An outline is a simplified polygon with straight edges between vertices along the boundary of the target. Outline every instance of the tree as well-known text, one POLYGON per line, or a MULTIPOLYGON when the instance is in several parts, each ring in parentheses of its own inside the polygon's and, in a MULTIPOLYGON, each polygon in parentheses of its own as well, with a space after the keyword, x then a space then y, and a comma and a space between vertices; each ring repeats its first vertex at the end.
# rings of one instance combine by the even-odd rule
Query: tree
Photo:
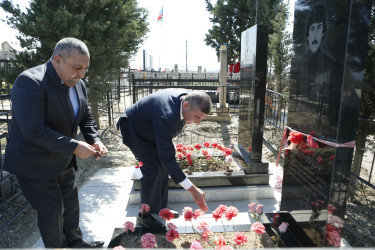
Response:
POLYGON ((89 71, 86 76, 86 80, 89 91, 89 98, 93 114, 99 126, 98 102, 102 101, 103 93, 107 92, 110 87, 107 80, 120 72, 121 68, 129 66, 129 59, 136 54, 148 31, 148 24, 146 20, 148 13, 144 8, 138 7, 137 0, 31 0, 30 5, 25 13, 20 10, 18 6, 14 6, 10 0, 3 0, 0 5, 5 11, 11 14, 7 19, 7 23, 20 32, 21 36, 17 37, 20 42, 21 47, 33 52, 32 56, 26 51, 17 55, 18 63, 25 67, 34 66, 46 62, 51 56, 56 42, 65 37, 75 37, 85 42, 89 49, 91 58, 89 71))
POLYGON ((273 68, 273 74, 270 78, 275 80, 271 82, 271 86, 276 92, 284 94, 288 94, 289 78, 289 74, 291 59, 291 51, 292 37, 290 33, 286 29, 288 24, 288 20, 290 15, 288 9, 289 2, 286 3, 282 2, 278 4, 277 13, 275 19, 270 21, 274 31, 274 33, 269 35, 269 55, 268 59, 270 68, 273 68))
MULTIPOLYGON (((366 58, 364 77, 364 82, 362 90, 361 98, 360 117, 363 119, 359 119, 356 140, 355 155, 353 159, 352 168, 351 172, 356 174, 359 176, 361 171, 362 163, 363 156, 365 152, 367 139, 369 135, 375 135, 375 125, 370 121, 375 119, 375 50, 375 2, 372 2, 371 9, 371 16, 368 37, 368 52, 366 58)), ((357 179, 352 176, 351 181, 352 186, 350 191, 350 195, 354 195, 356 190, 355 188, 357 184, 357 179)))
MULTIPOLYGON (((290 79, 289 75, 291 59, 291 51, 292 37, 290 33, 286 30, 288 23, 289 15, 288 8, 289 2, 285 3, 281 1, 277 7, 277 13, 275 19, 270 21, 273 28, 273 33, 269 35, 268 56, 268 64, 270 68, 273 68, 273 74, 270 74, 268 78, 269 88, 273 89, 277 92, 286 95, 288 94, 289 80, 290 79)), ((286 103, 283 99, 284 97, 280 95, 280 98, 276 104, 277 113, 276 123, 280 122, 280 118, 283 109, 286 110, 286 103)))
POLYGON ((256 24, 266 24, 270 25, 270 21, 274 18, 276 14, 275 9, 277 0, 264 0, 260 1, 256 0, 217 0, 216 5, 213 5, 210 0, 206 0, 206 9, 214 16, 209 19, 213 23, 213 27, 208 32, 204 41, 209 46, 215 49, 219 60, 220 52, 220 46, 227 43, 227 52, 228 64, 239 60, 240 58, 241 33, 256 24))

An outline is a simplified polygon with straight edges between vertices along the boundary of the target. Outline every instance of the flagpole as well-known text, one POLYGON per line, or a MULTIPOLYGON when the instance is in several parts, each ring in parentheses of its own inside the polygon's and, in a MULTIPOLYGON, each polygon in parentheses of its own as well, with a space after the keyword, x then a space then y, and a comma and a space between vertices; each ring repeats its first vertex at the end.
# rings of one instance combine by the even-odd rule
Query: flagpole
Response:
POLYGON ((162 30, 163 14, 163 5, 162 8, 160 12, 159 11, 158 20, 159 21, 161 22, 160 35, 159 51, 159 70, 161 73, 161 62, 160 64, 161 58, 161 54, 162 38, 162 30))
POLYGON ((162 37, 162 23, 163 23, 161 20, 161 27, 160 34, 160 38, 159 53, 159 70, 161 73, 161 66, 160 61, 161 55, 161 51, 162 37))

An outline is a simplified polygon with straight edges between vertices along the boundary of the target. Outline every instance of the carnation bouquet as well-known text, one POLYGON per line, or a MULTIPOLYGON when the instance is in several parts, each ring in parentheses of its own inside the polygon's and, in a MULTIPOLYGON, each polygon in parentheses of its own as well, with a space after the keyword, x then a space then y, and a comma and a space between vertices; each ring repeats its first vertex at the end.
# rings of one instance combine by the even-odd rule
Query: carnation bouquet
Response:
MULTIPOLYGON (((167 247, 198 249, 206 248, 223 249, 246 248, 256 248, 261 246, 266 247, 275 247, 270 237, 265 237, 261 240, 262 235, 267 236, 264 225, 260 221, 260 217, 263 213, 263 205, 250 203, 248 211, 256 213, 258 221, 249 226, 248 231, 239 231, 235 230, 233 219, 239 215, 238 209, 233 206, 220 205, 213 211, 212 215, 207 215, 200 209, 194 209, 191 207, 184 207, 183 212, 183 220, 186 222, 184 231, 187 232, 186 227, 191 227, 193 233, 180 233, 177 226, 172 221, 175 217, 168 208, 161 209, 158 216, 166 221, 166 233, 160 234, 145 233, 141 235, 137 233, 134 237, 140 237, 139 241, 133 241, 129 238, 123 240, 121 244, 126 247, 160 248, 167 247), (215 232, 211 230, 212 219, 221 223, 223 227, 221 232, 215 232), (128 244, 132 242, 135 244, 128 244)), ((131 234, 130 231, 134 233, 135 229, 133 222, 126 221, 124 225, 125 235, 131 234)), ((140 213, 146 212, 150 207, 146 204, 141 204, 140 213)), ((115 249, 124 249, 121 245, 115 249)))
POLYGON ((180 143, 176 145, 176 157, 180 166, 186 174, 190 174, 193 172, 201 172, 224 171, 230 173, 238 169, 238 166, 235 164, 232 156, 233 150, 231 147, 225 147, 215 142, 213 143, 205 142, 202 146, 199 142, 193 145, 184 145, 180 143))

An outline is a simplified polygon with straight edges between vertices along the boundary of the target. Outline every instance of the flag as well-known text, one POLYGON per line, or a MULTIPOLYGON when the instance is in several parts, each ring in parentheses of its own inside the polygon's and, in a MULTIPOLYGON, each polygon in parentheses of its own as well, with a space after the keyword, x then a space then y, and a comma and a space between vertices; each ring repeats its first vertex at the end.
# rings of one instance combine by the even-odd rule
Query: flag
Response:
POLYGON ((157 21, 160 22, 163 20, 163 6, 161 10, 162 11, 160 11, 158 16, 157 21))

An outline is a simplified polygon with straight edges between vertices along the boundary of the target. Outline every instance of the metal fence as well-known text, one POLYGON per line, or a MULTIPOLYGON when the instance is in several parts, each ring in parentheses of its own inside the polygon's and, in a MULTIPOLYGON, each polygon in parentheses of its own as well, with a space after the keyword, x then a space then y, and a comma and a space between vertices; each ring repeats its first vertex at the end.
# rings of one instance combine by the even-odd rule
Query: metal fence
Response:
POLYGON ((375 121, 373 120, 360 117, 356 141, 355 153, 353 159, 351 170, 351 180, 349 189, 349 193, 346 210, 347 219, 344 226, 350 228, 348 227, 355 229, 350 231, 358 232, 358 235, 364 235, 366 236, 365 240, 357 235, 344 235, 353 246, 364 247, 375 246, 375 229, 373 226, 375 219, 375 175, 374 171, 375 153, 375 121))
POLYGON ((183 88, 195 90, 202 90, 209 94, 215 107, 218 102, 219 104, 219 96, 218 94, 220 90, 226 90, 226 101, 233 112, 237 112, 239 103, 239 78, 233 77, 228 78, 225 86, 221 86, 219 82, 219 75, 217 74, 177 74, 165 74, 165 78, 161 78, 161 76, 155 73, 153 74, 132 74, 131 79, 131 91, 133 96, 132 103, 136 102, 140 99, 158 90, 168 88, 183 88))
POLYGON ((266 94, 265 100, 264 131, 263 135, 266 146, 271 149, 271 150, 276 155, 281 143, 282 136, 284 128, 287 122, 287 108, 288 100, 287 96, 277 92, 267 89, 266 94))

